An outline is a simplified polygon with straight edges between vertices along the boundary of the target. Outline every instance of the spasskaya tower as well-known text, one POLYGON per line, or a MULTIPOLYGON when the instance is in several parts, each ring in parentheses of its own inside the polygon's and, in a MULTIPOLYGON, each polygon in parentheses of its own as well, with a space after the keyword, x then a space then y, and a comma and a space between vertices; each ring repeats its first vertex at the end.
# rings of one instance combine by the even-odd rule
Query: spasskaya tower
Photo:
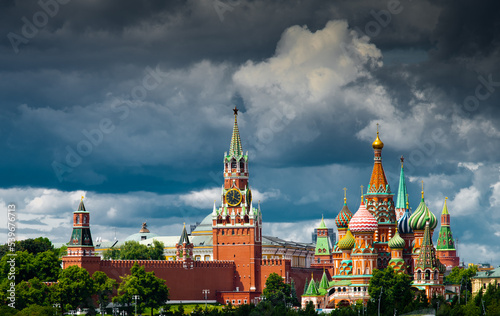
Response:
MULTIPOLYGON (((227 260, 234 261, 235 266, 234 279, 234 291, 241 294, 246 293, 248 298, 260 295, 261 288, 260 281, 260 266, 262 254, 262 238, 261 232, 262 220, 260 208, 253 208, 252 195, 248 181, 249 177, 248 162, 248 152, 244 155, 237 123, 238 110, 235 106, 234 110, 234 123, 229 152, 224 154, 224 183, 221 194, 221 206, 216 207, 215 202, 212 214, 213 230, 213 252, 214 260, 227 260)), ((234 292, 229 296, 234 297, 234 292)))

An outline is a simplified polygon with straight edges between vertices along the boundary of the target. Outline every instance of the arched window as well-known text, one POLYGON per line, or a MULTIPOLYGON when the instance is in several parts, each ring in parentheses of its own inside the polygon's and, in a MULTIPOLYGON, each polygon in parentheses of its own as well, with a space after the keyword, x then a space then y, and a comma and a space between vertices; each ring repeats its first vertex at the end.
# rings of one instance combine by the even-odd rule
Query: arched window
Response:
POLYGON ((421 270, 417 271, 417 280, 421 280, 421 271, 419 271, 421 270))
POLYGON ((245 166, 244 161, 242 160, 240 160, 240 171, 242 171, 243 173, 245 166))
POLYGON ((79 216, 77 216, 76 219, 76 224, 79 224, 79 216))
POLYGON ((425 280, 430 280, 430 271, 428 270, 426 270, 425 275, 425 280))
POLYGON ((231 160, 231 169, 236 169, 237 168, 237 164, 236 160, 232 159, 234 160, 231 160))
POLYGON ((87 222, 87 218, 85 215, 83 218, 83 223, 86 224, 87 222))
POLYGON ((436 272, 435 270, 434 275, 434 280, 438 280, 438 275, 439 275, 437 270, 436 272))

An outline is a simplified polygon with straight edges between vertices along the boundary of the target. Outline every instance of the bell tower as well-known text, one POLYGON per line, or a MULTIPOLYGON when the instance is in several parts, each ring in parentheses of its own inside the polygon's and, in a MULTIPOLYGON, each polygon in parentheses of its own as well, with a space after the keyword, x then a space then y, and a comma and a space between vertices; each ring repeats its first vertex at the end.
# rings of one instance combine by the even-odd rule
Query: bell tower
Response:
POLYGON ((260 204, 257 209, 253 208, 252 195, 248 182, 249 175, 248 164, 248 153, 243 154, 242 146, 237 121, 238 109, 234 107, 234 123, 229 152, 224 154, 224 182, 221 194, 221 205, 218 209, 215 204, 212 214, 213 252, 214 260, 227 260, 234 261, 235 266, 234 285, 234 291, 255 292, 260 292, 260 266, 262 254, 262 219, 260 211, 260 204))

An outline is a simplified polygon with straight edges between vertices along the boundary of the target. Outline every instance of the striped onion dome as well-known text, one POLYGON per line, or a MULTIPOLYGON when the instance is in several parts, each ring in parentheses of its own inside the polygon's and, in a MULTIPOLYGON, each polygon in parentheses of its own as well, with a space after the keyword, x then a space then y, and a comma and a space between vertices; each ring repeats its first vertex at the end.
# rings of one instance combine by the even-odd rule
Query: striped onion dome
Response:
POLYGON ((362 199, 360 206, 358 210, 351 219, 349 223, 349 228, 353 233, 360 232, 374 232, 378 227, 377 221, 371 213, 367 210, 362 199))
POLYGON ((348 229, 346 233, 343 237, 338 243, 338 245, 339 249, 344 250, 350 250, 354 247, 355 241, 355 239, 350 230, 348 229))
POLYGON ((403 249, 405 246, 405 242, 400 236, 398 230, 396 230, 396 232, 394 236, 389 240, 388 245, 391 249, 403 249))
POLYGON ((408 234, 413 232, 413 231, 410 225, 410 219, 411 215, 408 208, 406 208, 406 210, 402 217, 398 220, 397 229, 403 234, 408 234))
POLYGON ((411 216, 409 220, 409 224, 413 231, 418 230, 424 230, 427 221, 429 221, 429 225, 431 230, 435 229, 437 225, 437 221, 436 217, 429 209, 426 205, 424 200, 423 191, 422 193, 422 197, 421 201, 419 205, 415 211, 411 216))
POLYGON ((339 213, 335 219, 335 223, 338 229, 339 228, 347 228, 351 219, 353 215, 351 211, 349 209, 347 205, 345 199, 344 201, 344 205, 339 213))

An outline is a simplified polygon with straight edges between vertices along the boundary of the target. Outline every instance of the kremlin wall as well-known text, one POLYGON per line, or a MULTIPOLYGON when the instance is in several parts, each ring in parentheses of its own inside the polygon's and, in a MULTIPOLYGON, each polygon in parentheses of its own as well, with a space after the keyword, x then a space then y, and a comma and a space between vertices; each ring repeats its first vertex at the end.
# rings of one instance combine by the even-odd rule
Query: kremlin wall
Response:
POLYGON ((202 290, 209 289, 208 300, 216 300, 220 303, 238 305, 258 302, 270 273, 281 275, 285 283, 294 284, 297 295, 301 295, 303 307, 311 300, 317 308, 327 308, 362 300, 369 301, 368 286, 373 270, 392 266, 397 273, 406 273, 413 277, 413 285, 416 290, 423 291, 430 297, 435 293, 444 295, 445 289, 443 282, 444 272, 459 264, 450 225, 450 216, 445 199, 441 217, 441 225, 436 248, 432 242, 432 235, 437 226, 437 219, 425 204, 423 185, 420 203, 413 213, 409 206, 404 171, 404 159, 401 157, 401 172, 396 201, 388 183, 382 164, 382 150, 384 146, 378 134, 372 145, 374 152, 373 169, 368 187, 363 192, 358 210, 353 214, 347 206, 347 198, 344 194, 344 205, 335 220, 338 232, 338 241, 332 245, 326 224, 322 218, 318 227, 316 245, 310 245, 284 241, 280 254, 270 258, 262 256, 271 248, 282 241, 262 235, 262 216, 260 205, 254 207, 248 173, 248 154, 243 152, 237 121, 238 111, 235 107, 233 131, 229 151, 224 154, 224 179, 219 208, 215 203, 212 211, 195 230, 188 234, 185 225, 180 236, 158 236, 150 233, 143 223, 141 243, 151 244, 153 240, 166 241, 176 240, 175 245, 170 245, 175 254, 166 260, 103 260, 91 239, 90 213, 86 210, 82 199, 73 216, 73 228, 67 255, 63 257, 63 269, 75 264, 86 269, 91 274, 100 270, 116 280, 129 273, 134 263, 144 266, 146 271, 154 271, 155 275, 165 280, 170 290, 170 299, 188 302, 205 299, 202 290))

